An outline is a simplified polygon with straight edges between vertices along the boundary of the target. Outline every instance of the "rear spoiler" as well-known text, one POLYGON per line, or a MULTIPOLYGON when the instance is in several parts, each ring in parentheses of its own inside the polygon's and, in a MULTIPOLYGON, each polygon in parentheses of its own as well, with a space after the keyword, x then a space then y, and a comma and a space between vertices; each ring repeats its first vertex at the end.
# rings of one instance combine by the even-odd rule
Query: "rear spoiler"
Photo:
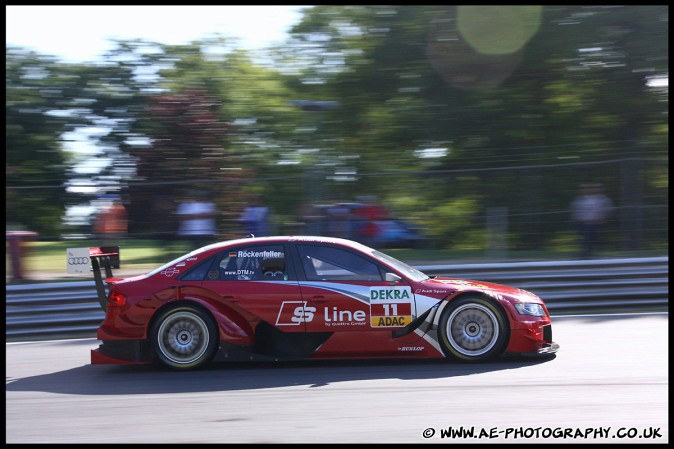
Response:
POLYGON ((104 279, 113 278, 112 271, 113 268, 118 269, 120 265, 119 250, 119 246, 115 247, 95 247, 89 248, 89 256, 94 276, 99 304, 105 311, 107 307, 107 294, 105 288, 104 279), (105 269, 105 278, 101 276, 101 269, 105 269))
POLYGON ((71 274, 84 274, 93 270, 98 300, 104 311, 107 307, 107 297, 105 289, 104 279, 112 278, 112 268, 117 269, 120 267, 119 246, 105 246, 105 247, 71 248, 67 248, 67 272, 71 274), (102 277, 101 270, 105 269, 105 278, 102 277))

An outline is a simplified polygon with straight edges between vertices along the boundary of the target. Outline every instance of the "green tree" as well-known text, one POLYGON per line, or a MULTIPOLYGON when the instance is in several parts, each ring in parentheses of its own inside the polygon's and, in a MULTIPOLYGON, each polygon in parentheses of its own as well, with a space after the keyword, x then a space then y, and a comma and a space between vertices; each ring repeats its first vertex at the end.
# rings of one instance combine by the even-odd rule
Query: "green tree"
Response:
MULTIPOLYGON (((623 157, 639 147, 642 157, 662 157, 668 148, 645 146, 660 134, 666 115, 665 99, 647 86, 645 73, 667 74, 667 7, 567 7, 322 6, 311 9, 294 31, 301 45, 290 48, 304 64, 300 79, 321 80, 317 87, 305 86, 318 94, 341 101, 338 135, 345 136, 338 153, 357 153, 356 168, 361 180, 356 190, 381 192, 395 204, 430 204, 430 200, 452 202, 472 193, 479 193, 472 224, 483 227, 485 208, 496 205, 508 207, 514 220, 511 229, 515 246, 541 248, 569 228, 567 208, 579 182, 592 178, 605 182, 614 195, 625 189, 625 178, 597 164, 623 157), (433 159, 425 149, 441 148, 433 159), (402 175, 422 171, 424 178, 402 175), (344 61, 330 70, 329 61, 344 61)), ((451 233, 437 233, 442 228, 431 222, 431 233, 449 242, 451 233)), ((461 231, 452 230, 451 241, 460 240, 461 231)), ((654 179, 663 180, 662 170, 658 167, 654 179)))
POLYGON ((130 212, 138 226, 137 233, 146 230, 169 237, 177 226, 173 213, 176 201, 188 190, 201 190, 214 200, 220 212, 218 228, 223 235, 240 235, 240 224, 237 220, 250 195, 262 195, 269 204, 279 211, 287 211, 298 207, 302 187, 296 183, 280 183, 279 178, 296 178, 299 172, 295 167, 295 149, 291 140, 300 113, 290 103, 292 96, 274 71, 253 64, 246 53, 232 48, 225 39, 217 37, 178 46, 156 45, 156 50, 148 54, 141 51, 148 45, 140 42, 127 43, 119 49, 120 55, 128 53, 124 60, 133 59, 146 72, 154 70, 155 82, 150 92, 160 92, 154 95, 144 95, 145 109, 134 124, 133 133, 147 138, 149 143, 124 148, 137 162, 137 178, 130 183, 130 212))
POLYGON ((62 67, 51 58, 14 48, 7 48, 6 57, 6 229, 18 227, 37 232, 44 237, 60 236, 61 222, 66 201, 65 186, 67 163, 62 148, 60 137, 64 130, 64 118, 56 114, 62 109, 63 95, 70 80, 62 71, 62 67))
POLYGON ((636 249, 647 236, 650 246, 667 245, 668 157, 668 88, 647 81, 668 76, 668 8, 664 6, 476 6, 408 5, 324 6, 309 7, 287 43, 273 50, 269 62, 253 62, 249 55, 218 36, 184 45, 170 46, 138 40, 120 42, 99 65, 68 65, 10 48, 7 53, 7 219, 53 234, 68 198, 62 186, 87 181, 72 168, 79 159, 64 152, 68 132, 95 127, 107 130, 91 142, 110 163, 88 181, 100 192, 122 189, 130 194, 133 227, 137 233, 169 233, 175 227, 169 212, 182 189, 206 187, 220 204, 222 233, 238 233, 236 218, 249 194, 262 195, 283 223, 290 223, 305 201, 349 200, 363 194, 376 194, 396 212, 426 227, 438 245, 456 248, 486 245, 485 224, 494 207, 508 209, 510 245, 516 248, 543 248, 571 240, 567 207, 580 181, 602 181, 619 206, 619 240, 636 249), (316 110, 300 106, 318 102, 335 106, 316 110), (53 179, 52 189, 39 190, 35 183, 53 179), (168 208, 161 214, 151 209, 160 203, 168 208))

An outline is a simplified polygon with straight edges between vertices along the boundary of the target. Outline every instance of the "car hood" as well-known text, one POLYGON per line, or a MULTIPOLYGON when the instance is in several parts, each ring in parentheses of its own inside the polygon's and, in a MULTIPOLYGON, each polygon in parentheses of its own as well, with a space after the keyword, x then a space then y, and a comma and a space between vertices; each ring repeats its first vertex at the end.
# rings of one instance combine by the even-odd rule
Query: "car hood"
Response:
POLYGON ((506 295, 525 301, 540 301, 540 298, 528 291, 515 287, 489 282, 438 276, 427 280, 422 283, 427 286, 434 289, 445 289, 449 292, 464 290, 476 290, 483 291, 487 293, 496 293, 506 295))

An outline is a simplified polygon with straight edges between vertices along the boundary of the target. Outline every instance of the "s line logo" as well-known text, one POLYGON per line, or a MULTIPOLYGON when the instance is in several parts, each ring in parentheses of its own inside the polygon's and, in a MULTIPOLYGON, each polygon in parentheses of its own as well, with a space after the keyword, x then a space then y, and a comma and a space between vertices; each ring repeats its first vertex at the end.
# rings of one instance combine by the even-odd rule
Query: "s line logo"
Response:
POLYGON ((308 307, 306 301, 284 301, 281 305, 276 323, 277 326, 296 326, 306 322, 310 322, 313 320, 316 309, 315 307, 308 307))

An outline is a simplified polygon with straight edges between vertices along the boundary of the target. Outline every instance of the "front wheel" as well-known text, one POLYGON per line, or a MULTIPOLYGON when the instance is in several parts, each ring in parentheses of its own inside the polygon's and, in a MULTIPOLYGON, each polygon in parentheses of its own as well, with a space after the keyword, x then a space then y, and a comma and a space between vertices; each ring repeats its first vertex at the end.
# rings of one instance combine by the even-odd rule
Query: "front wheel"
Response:
POLYGON ((209 314, 196 307, 188 305, 181 305, 169 309, 161 313, 153 327, 152 334, 152 345, 159 361, 170 368, 184 370, 199 368, 209 363, 215 354, 218 344, 218 337, 217 328, 213 319, 209 314))
POLYGON ((452 358, 464 361, 479 362, 493 359, 503 352, 507 343, 509 331, 509 326, 507 318, 500 307, 487 299, 478 297, 465 297, 452 302, 443 313, 439 325, 440 340, 446 355, 452 358))

